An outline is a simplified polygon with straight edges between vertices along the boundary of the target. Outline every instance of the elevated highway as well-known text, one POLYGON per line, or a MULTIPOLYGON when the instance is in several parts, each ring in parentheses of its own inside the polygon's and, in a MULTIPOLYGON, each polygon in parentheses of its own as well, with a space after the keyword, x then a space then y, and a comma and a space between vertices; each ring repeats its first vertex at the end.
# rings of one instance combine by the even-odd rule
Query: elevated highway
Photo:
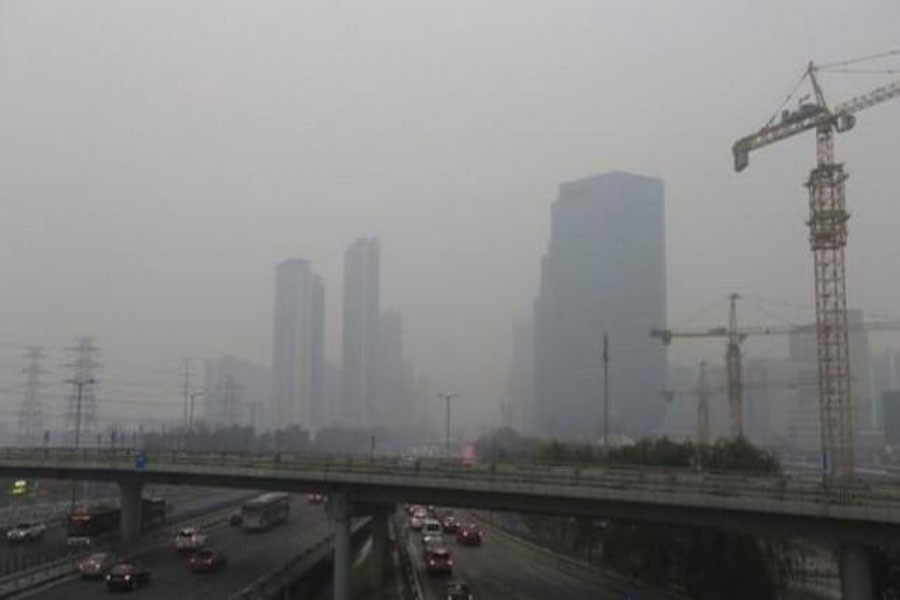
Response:
MULTIPOLYGON (((852 481, 826 488, 820 480, 806 478, 717 474, 661 469, 584 467, 541 464, 482 464, 469 466, 442 462, 284 454, 247 455, 174 452, 147 455, 138 467, 135 450, 0 449, 0 476, 24 476, 116 481, 123 492, 123 521, 127 521, 124 507, 136 504, 125 499, 139 497, 141 485, 159 483, 297 491, 328 490, 339 509, 332 514, 336 524, 336 597, 341 599, 339 579, 348 575, 341 552, 349 513, 361 506, 392 505, 409 501, 428 504, 498 510, 641 520, 717 527, 722 530, 764 535, 805 537, 832 543, 841 548, 843 580, 871 586, 866 543, 892 543, 900 538, 900 488, 891 484, 852 481)), ((867 597, 858 592, 852 597, 867 597)))

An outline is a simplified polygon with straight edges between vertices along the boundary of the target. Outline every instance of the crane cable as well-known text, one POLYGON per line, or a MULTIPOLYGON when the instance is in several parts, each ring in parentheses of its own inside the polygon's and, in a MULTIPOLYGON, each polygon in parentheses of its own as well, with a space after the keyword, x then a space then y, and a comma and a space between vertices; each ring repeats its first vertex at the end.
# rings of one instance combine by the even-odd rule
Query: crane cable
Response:
POLYGON ((792 99, 804 81, 808 76, 808 72, 804 69, 803 73, 792 89, 787 95, 782 103, 777 108, 763 127, 763 130, 774 123, 784 108, 792 99))
POLYGON ((831 69, 837 67, 842 67, 870 60, 873 60, 886 57, 900 55, 900 49, 897 49, 884 52, 836 62, 817 66, 817 69, 823 70, 824 69, 831 69))

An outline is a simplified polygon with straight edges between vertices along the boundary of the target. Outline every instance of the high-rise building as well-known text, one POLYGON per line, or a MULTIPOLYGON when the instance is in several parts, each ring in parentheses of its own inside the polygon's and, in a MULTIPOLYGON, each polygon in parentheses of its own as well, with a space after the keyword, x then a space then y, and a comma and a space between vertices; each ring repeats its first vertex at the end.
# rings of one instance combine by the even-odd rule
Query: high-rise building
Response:
POLYGON ((322 278, 314 272, 310 263, 301 259, 291 259, 281 262, 276 269, 276 289, 273 346, 273 385, 271 406, 268 417, 270 427, 277 429, 297 424, 312 431, 324 424, 325 418, 323 402, 324 334, 324 284, 322 278))
POLYGON ((375 417, 375 401, 376 373, 375 362, 380 313, 379 294, 379 242, 375 237, 358 239, 349 244, 345 252, 344 273, 343 340, 342 354, 343 358, 343 404, 338 419, 340 424, 353 427, 369 426, 375 417))
POLYGON ((522 423, 522 415, 532 413, 535 409, 533 400, 534 372, 534 346, 532 318, 519 318, 513 323, 512 350, 507 382, 507 398, 502 407, 502 425, 520 427, 522 423))
POLYGON ((370 425, 391 428, 396 428, 406 422, 409 411, 404 384, 404 363, 402 332, 402 319, 398 310, 386 310, 380 314, 376 359, 376 386, 375 413, 370 425))
POLYGON ((650 328, 666 326, 666 276, 663 183, 659 179, 618 172, 613 172, 562 184, 552 208, 551 239, 542 263, 541 288, 534 305, 535 365, 534 410, 530 418, 533 428, 546 435, 596 438, 603 432, 603 336, 608 332, 609 344, 610 433, 639 434, 655 431, 665 410, 661 396, 666 374, 666 350, 649 336, 650 328))

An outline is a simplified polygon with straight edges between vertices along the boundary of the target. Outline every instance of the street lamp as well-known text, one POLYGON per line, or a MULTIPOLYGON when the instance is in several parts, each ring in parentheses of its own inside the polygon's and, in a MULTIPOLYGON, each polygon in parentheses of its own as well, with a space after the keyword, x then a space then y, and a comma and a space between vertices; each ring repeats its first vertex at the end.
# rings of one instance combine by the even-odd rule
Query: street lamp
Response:
POLYGON ((445 455, 448 462, 449 462, 450 457, 450 400, 458 397, 459 393, 453 393, 449 394, 443 393, 438 393, 439 398, 444 400, 446 404, 446 451, 445 455))

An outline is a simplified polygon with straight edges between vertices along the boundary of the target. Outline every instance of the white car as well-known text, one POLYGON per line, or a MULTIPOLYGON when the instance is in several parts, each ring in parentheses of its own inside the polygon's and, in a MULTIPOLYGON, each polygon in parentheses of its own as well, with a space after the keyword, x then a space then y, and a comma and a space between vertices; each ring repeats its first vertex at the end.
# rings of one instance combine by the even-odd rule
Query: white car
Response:
POLYGON ((429 538, 441 538, 443 530, 440 522, 434 519, 425 519, 421 528, 422 539, 429 538))
POLYGON ((45 523, 38 521, 29 521, 19 523, 6 532, 7 541, 14 542, 36 541, 43 538, 46 528, 45 523))
POLYGON ((176 534, 174 541, 175 549, 179 552, 186 552, 198 550, 204 547, 208 536, 195 527, 187 527, 179 530, 176 534))

